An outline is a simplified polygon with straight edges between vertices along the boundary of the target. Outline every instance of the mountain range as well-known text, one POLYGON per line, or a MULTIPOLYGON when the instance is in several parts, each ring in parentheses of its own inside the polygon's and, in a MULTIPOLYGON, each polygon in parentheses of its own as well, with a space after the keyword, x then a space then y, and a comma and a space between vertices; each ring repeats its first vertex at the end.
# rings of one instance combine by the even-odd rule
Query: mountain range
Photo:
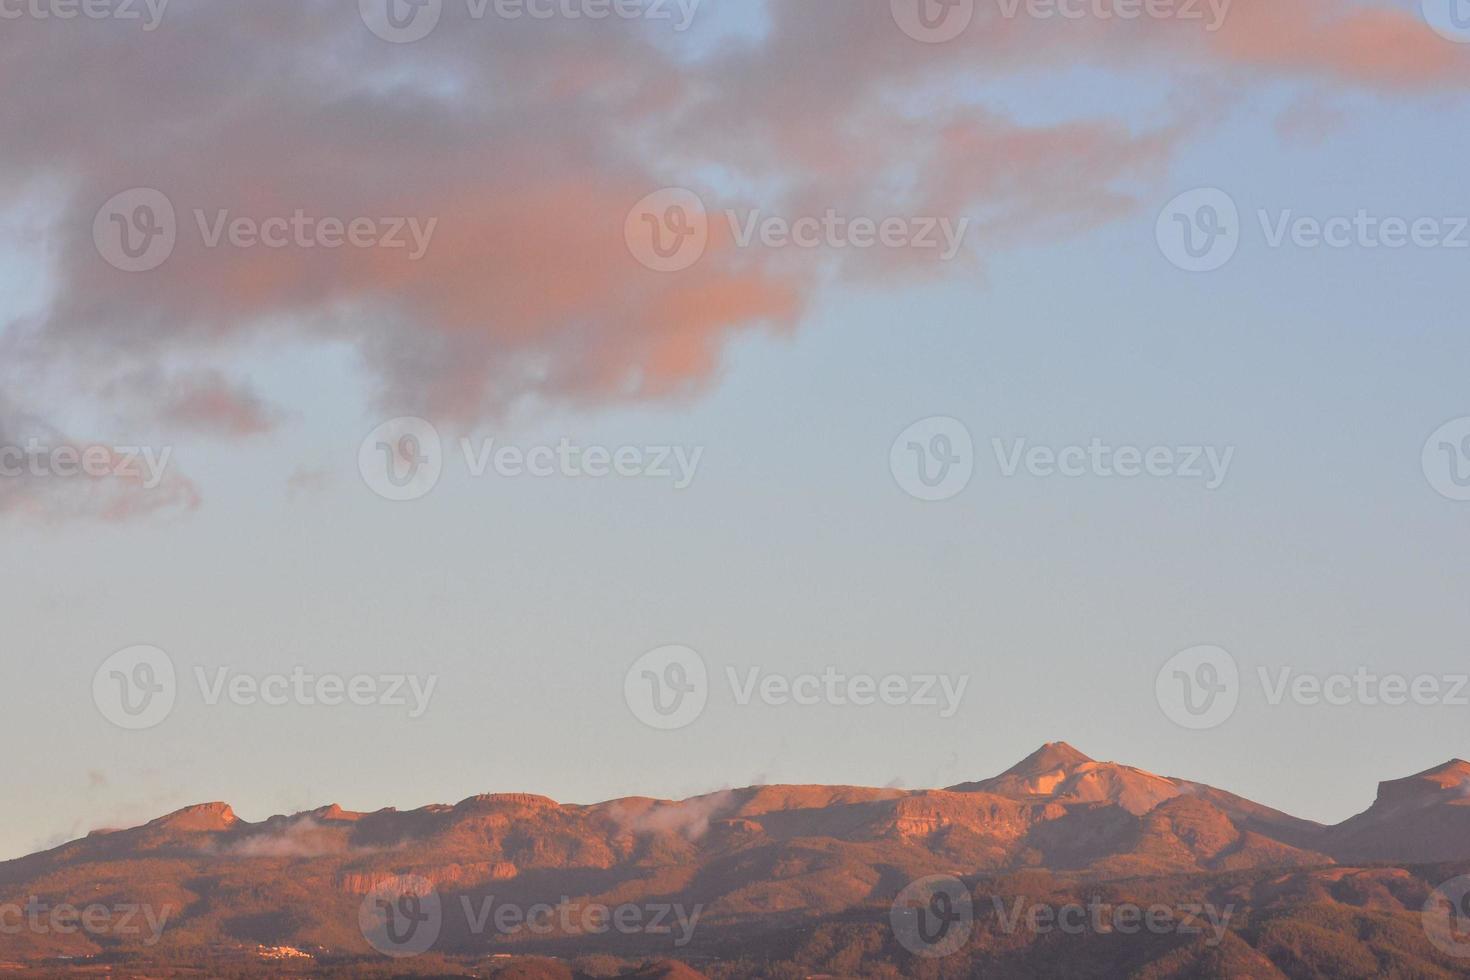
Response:
MULTIPOLYGON (((1470 867, 1470 764, 1457 759, 1409 777, 1382 782, 1370 808, 1334 827, 1303 820, 1207 785, 1091 758, 1061 742, 1047 744, 998 776, 935 790, 777 785, 730 789, 681 801, 634 798, 574 806, 528 794, 494 794, 408 811, 351 812, 332 806, 251 823, 220 802, 189 807, 135 828, 97 832, 54 849, 0 864, 0 969, 76 972, 148 967, 150 976, 181 975, 207 960, 212 975, 340 975, 683 976, 947 976, 945 961, 904 947, 890 921, 896 895, 927 878, 959 881, 976 897, 976 938, 959 957, 971 970, 982 959, 991 976, 1057 969, 1096 945, 1116 944, 1132 975, 1354 976, 1347 960, 1320 974, 1307 939, 1263 948, 1259 929, 1304 915, 1334 938, 1333 957, 1363 944, 1375 971, 1408 964, 1422 976, 1470 976, 1470 961, 1427 941, 1418 916, 1438 885, 1470 867), (1204 947, 1182 935, 1123 936, 1118 930, 997 932, 994 917, 1014 895, 1049 896, 1053 906, 1098 895, 1170 896, 1175 905, 1231 906, 1239 916, 1226 939, 1204 947), (386 945, 373 911, 423 910, 435 915, 433 942, 424 949, 386 945), (90 926, 50 918, 58 908, 95 911, 90 926), (1387 952, 1372 946, 1362 917, 1380 933, 1397 937, 1387 952)), ((1093 950, 1075 970, 1111 963, 1105 950, 1093 950)))

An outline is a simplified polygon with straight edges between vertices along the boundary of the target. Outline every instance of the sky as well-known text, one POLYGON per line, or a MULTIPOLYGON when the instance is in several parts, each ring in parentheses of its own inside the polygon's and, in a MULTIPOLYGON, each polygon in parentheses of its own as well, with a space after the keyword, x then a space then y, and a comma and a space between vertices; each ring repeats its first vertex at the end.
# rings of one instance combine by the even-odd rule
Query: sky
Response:
POLYGON ((1470 543, 1470 333, 1466 332, 1470 31, 1446 4, 1236 0, 1214 16, 1104 17, 1118 5, 937 4, 919 21, 916 0, 632 2, 600 20, 591 0, 565 0, 542 18, 448 0, 388 20, 383 4, 190 2, 64 20, 43 0, 4 6, 0 118, 0 603, 8 800, 0 860, 215 799, 251 820, 322 806, 409 808, 504 790, 582 803, 633 795, 677 798, 762 782, 942 787, 999 773, 1046 741, 1066 740, 1091 756, 1212 784, 1300 816, 1335 823, 1367 807, 1378 783, 1470 755, 1465 546, 1470 543), (63 448, 92 448, 97 474, 77 474, 63 448), (320 704, 318 679, 356 699, 320 704), (1385 676, 1420 685, 1405 704, 1385 676))

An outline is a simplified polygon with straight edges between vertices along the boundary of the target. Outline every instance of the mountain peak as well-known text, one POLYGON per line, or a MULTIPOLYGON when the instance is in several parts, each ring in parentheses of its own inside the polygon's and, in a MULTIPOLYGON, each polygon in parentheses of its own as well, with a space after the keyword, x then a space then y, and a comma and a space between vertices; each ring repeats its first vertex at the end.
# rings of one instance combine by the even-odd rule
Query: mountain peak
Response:
POLYGON ((1065 742, 1048 742, 1001 775, 1036 775, 1076 766, 1096 761, 1065 742))
POLYGON ((1138 816, 1147 812, 1163 801, 1184 793, 1180 782, 1127 766, 1096 761, 1065 742, 1046 744, 1002 774, 985 780, 948 787, 953 792, 984 792, 1003 796, 1042 799, 1059 803, 1112 803, 1138 816))
POLYGON ((313 819, 324 822, 352 822, 361 818, 362 814, 345 810, 338 804, 333 803, 316 809, 310 814, 313 819))
POLYGON ((1376 800, 1367 809, 1330 830, 1334 856, 1353 861, 1366 862, 1392 859, 1425 863, 1463 859, 1470 808, 1470 762, 1454 759, 1410 776, 1379 782, 1376 800))
POLYGON ((1410 776, 1379 783, 1377 801, 1381 804, 1406 800, 1434 798, 1448 791, 1463 791, 1464 787, 1470 786, 1470 763, 1460 759, 1453 759, 1440 765, 1410 776))
POLYGON ((205 832, 226 830, 238 823, 238 818, 228 804, 221 802, 216 802, 186 807, 153 821, 149 826, 187 832, 205 832))

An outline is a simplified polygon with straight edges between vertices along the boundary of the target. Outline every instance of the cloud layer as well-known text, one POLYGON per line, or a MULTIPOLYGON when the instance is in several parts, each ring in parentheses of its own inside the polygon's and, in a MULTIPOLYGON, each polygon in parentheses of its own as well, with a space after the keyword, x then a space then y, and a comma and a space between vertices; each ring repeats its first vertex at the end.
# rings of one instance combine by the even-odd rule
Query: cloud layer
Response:
MULTIPOLYGON (((269 433, 281 415, 217 366, 244 344, 347 344, 359 353, 385 410, 477 422, 527 400, 592 405, 681 395, 713 379, 730 336, 749 329, 792 331, 822 283, 972 273, 992 251, 1022 240, 1068 235, 1129 214, 1205 116, 1201 103, 1183 104, 1145 129, 1108 117, 1046 126, 1024 124, 968 96, 973 79, 1087 62, 1115 71, 1139 64, 1219 75, 1222 86, 1264 73, 1397 91, 1451 89, 1467 80, 1466 52, 1402 11, 1321 1, 1235 0, 1218 32, 1184 21, 1042 20, 981 3, 965 30, 947 43, 925 44, 904 34, 887 0, 769 0, 763 33, 698 45, 660 21, 471 17, 463 0, 446 2, 437 29, 415 44, 392 44, 372 34, 351 4, 325 0, 200 1, 170 5, 155 31, 117 20, 23 20, 0 32, 0 84, 28 96, 0 102, 0 150, 0 203, 51 201, 49 301, 43 314, 4 324, 0 339, 9 389, 38 400, 101 399, 110 410, 170 430, 239 438, 269 433), (774 215, 923 216, 972 219, 962 254, 946 267, 923 249, 774 249, 741 245, 725 211, 774 215), (631 206, 667 185, 694 189, 710 212, 708 248, 690 267, 662 273, 640 265, 624 237, 631 206), (98 237, 146 230, 134 207, 99 216, 101 205, 133 187, 159 190, 174 212, 172 249, 160 266, 139 273, 119 270, 98 237)), ((9 488, 11 510, 35 493, 9 488)))

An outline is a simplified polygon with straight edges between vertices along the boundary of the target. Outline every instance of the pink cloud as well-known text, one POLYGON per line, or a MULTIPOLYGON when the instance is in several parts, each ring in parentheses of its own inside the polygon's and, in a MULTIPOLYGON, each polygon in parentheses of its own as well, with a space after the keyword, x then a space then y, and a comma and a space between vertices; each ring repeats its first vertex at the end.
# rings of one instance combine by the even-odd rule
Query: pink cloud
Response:
POLYGON ((1435 34, 1417 13, 1365 4, 1344 3, 1340 0, 1235 0, 1224 27, 1212 37, 1214 54, 1231 62, 1293 74, 1326 76, 1365 86, 1393 89, 1408 88, 1450 87, 1470 79, 1470 58, 1464 49, 1435 34))
POLYGON ((132 414, 160 424, 170 431, 185 431, 230 438, 265 434, 275 429, 279 421, 277 413, 249 387, 214 369, 200 369, 169 374, 152 370, 142 370, 119 379, 108 391, 122 405, 133 404, 132 414))
POLYGON ((114 446, 71 439, 52 426, 0 398, 0 517, 11 516, 38 523, 51 524, 81 519, 119 523, 159 513, 188 511, 198 508, 201 498, 195 485, 173 469, 171 450, 154 447, 114 446))
POLYGON ((1012 21, 989 9, 954 43, 922 45, 899 32, 886 4, 771 0, 769 34, 691 60, 649 26, 585 21, 461 22, 463 7, 448 3, 439 30, 416 45, 386 45, 362 27, 353 5, 317 0, 174 4, 160 29, 146 36, 104 21, 28 22, 0 35, 0 84, 41 94, 0 103, 0 131, 26 135, 0 145, 0 195, 60 181, 64 203, 54 216, 55 296, 44 317, 11 327, 0 342, 11 363, 61 365, 115 396, 128 377, 186 364, 148 395, 157 424, 236 437, 268 432, 277 418, 245 385, 199 367, 247 342, 348 344, 359 352, 385 408, 470 421, 496 414, 525 399, 595 405, 686 394, 715 378, 728 340, 745 330, 794 330, 816 290, 833 276, 877 282, 947 270, 919 251, 771 251, 737 247, 718 213, 729 207, 777 214, 920 215, 974 219, 965 275, 992 251, 1020 240, 1065 236, 1127 215, 1165 175, 1174 150, 1202 121, 1187 107, 1142 129, 1109 119, 1029 126, 956 96, 971 76, 1090 61, 1121 70, 1141 61, 1216 70, 1224 77, 1317 75, 1388 88, 1451 86, 1465 78, 1467 55, 1403 12, 1319 1, 1236 0, 1218 34, 1194 24, 1012 21), (697 189, 716 216, 705 257, 678 274, 652 272, 636 263, 622 237, 628 209, 647 193, 672 183, 697 189), (416 221, 427 230, 422 256, 383 247, 211 247, 210 235, 240 217, 257 223, 299 212, 313 220, 416 221), (119 272, 93 244, 93 219, 104 200, 136 185, 162 190, 176 211, 178 240, 166 263, 149 272, 119 272))

